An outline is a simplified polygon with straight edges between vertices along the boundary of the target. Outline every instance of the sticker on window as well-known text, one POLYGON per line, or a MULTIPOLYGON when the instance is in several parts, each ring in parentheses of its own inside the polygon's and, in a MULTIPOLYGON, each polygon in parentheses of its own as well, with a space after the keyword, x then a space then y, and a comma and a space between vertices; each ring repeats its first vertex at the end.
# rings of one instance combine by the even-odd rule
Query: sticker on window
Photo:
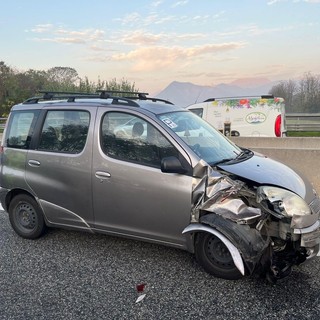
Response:
POLYGON ((171 119, 167 118, 163 118, 162 120, 169 128, 173 129, 177 127, 177 124, 172 121, 171 119))

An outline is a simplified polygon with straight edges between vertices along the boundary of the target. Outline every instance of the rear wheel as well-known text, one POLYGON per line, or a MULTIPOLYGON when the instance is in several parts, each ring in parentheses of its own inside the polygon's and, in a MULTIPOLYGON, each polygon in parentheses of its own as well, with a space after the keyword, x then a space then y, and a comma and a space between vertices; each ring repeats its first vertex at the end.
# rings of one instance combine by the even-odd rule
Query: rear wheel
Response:
POLYGON ((243 277, 239 270, 236 267, 234 263, 231 255, 228 249, 222 241, 217 237, 212 234, 204 232, 197 234, 196 238, 195 247, 195 253, 197 261, 200 263, 207 272, 217 277, 229 280, 235 280, 239 279, 243 277))
POLYGON ((43 234, 46 229, 42 211, 37 202, 31 197, 25 194, 21 194, 14 197, 10 204, 8 212, 9 212, 9 219, 13 229, 14 229, 17 234, 24 238, 35 239, 39 237, 43 234))

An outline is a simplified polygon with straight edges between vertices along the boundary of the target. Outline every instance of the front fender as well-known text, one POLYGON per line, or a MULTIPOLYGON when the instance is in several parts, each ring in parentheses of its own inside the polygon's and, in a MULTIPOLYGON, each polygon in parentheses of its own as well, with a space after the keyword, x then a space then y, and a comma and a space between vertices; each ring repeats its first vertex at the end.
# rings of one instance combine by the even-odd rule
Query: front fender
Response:
POLYGON ((245 271, 244 264, 239 251, 225 236, 216 230, 208 226, 202 225, 204 224, 195 223, 189 225, 183 230, 182 234, 194 232, 201 231, 207 232, 212 234, 219 238, 225 245, 228 249, 231 255, 235 265, 242 275, 245 275, 245 271))

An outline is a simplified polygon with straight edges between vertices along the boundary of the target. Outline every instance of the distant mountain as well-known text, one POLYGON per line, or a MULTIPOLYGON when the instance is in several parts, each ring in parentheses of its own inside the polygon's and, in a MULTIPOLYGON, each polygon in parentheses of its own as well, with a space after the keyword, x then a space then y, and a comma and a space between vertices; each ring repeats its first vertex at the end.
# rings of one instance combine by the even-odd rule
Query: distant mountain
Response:
POLYGON ((259 96, 268 94, 270 90, 277 82, 272 82, 267 79, 261 78, 257 79, 249 78, 247 79, 237 80, 229 84, 221 84, 214 86, 202 86, 187 82, 182 82, 174 81, 158 94, 155 96, 159 98, 168 100, 176 104, 184 107, 197 102, 201 102, 207 99, 212 98, 247 96, 259 96))

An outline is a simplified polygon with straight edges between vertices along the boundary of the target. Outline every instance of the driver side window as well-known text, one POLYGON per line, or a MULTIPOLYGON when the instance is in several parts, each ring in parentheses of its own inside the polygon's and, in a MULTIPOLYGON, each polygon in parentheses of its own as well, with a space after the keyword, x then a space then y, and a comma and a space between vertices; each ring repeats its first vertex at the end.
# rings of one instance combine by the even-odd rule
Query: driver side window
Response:
POLYGON ((152 125, 143 119, 134 115, 120 112, 109 112, 104 115, 101 127, 101 140, 100 142, 102 149, 107 156, 121 160, 149 166, 159 168, 161 167, 161 162, 162 158, 170 156, 179 157, 179 153, 171 143, 152 125))

